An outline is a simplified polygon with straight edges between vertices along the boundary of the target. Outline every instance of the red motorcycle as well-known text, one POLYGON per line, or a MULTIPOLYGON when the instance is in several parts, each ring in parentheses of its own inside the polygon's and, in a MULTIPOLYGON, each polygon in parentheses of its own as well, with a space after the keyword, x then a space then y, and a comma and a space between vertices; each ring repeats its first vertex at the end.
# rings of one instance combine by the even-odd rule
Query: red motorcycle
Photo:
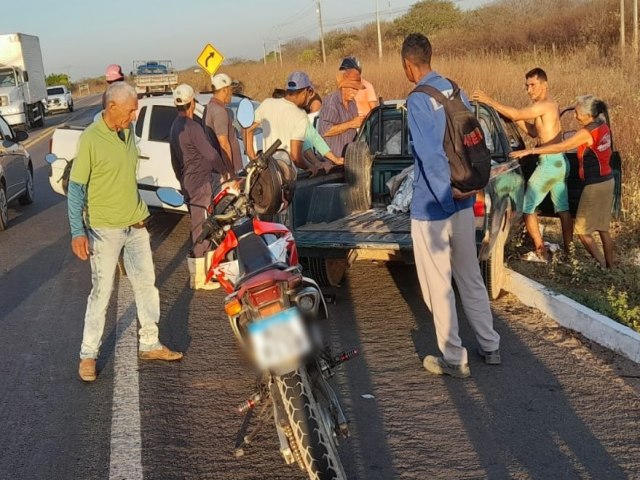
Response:
MULTIPOLYGON (((285 150, 277 150, 279 141, 246 167, 244 176, 239 183, 224 187, 214 198, 199 241, 210 241, 213 246, 207 261, 209 266, 207 281, 214 277, 226 289, 225 308, 232 329, 242 349, 260 370, 256 392, 236 410, 246 416, 236 441, 236 456, 244 455, 243 447, 251 442, 264 423, 274 420, 280 444, 280 451, 287 464, 295 463, 313 479, 346 479, 337 447, 339 437, 348 437, 348 423, 335 393, 327 380, 333 376, 335 367, 357 355, 357 348, 334 356, 322 337, 319 319, 329 317, 326 303, 316 281, 303 276, 293 236, 284 225, 261 220, 260 216, 275 215, 286 208, 295 191, 296 169, 285 150), (255 411, 258 421, 251 434, 247 433, 255 411)), ((162 202, 174 206, 184 204, 184 198, 174 189, 160 188, 157 193, 162 202)))

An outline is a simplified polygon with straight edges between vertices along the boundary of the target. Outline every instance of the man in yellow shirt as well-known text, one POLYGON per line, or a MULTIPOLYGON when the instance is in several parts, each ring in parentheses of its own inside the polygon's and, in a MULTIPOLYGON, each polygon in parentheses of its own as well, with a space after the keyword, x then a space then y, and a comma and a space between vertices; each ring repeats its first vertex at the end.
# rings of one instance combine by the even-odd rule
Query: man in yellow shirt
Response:
POLYGON ((138 154, 131 123, 135 120, 138 104, 135 89, 124 82, 118 82, 109 86, 105 94, 105 108, 100 119, 89 126, 80 137, 79 149, 71 170, 68 194, 68 212, 72 237, 71 246, 75 255, 82 260, 90 260, 92 276, 92 288, 87 304, 80 357, 79 374, 83 381, 91 382, 96 379, 96 363, 104 329, 106 312, 111 295, 116 267, 122 250, 128 277, 133 287, 140 326, 139 358, 147 360, 181 360, 182 353, 172 351, 158 342, 158 324, 160 313, 159 294, 155 284, 155 275, 150 243, 145 221, 149 215, 148 208, 139 195, 136 177, 138 154))

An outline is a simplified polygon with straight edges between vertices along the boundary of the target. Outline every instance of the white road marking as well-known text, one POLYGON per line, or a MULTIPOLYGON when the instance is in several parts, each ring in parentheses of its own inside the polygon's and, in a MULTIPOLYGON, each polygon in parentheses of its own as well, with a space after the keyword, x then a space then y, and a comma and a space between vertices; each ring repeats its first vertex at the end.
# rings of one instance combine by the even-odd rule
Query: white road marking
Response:
POLYGON ((120 277, 117 299, 117 312, 116 343, 114 357, 114 376, 113 399, 111 429, 110 480, 143 480, 142 458, 141 451, 141 423, 139 397, 138 349, 137 328, 137 318, 133 292, 129 281, 120 277))

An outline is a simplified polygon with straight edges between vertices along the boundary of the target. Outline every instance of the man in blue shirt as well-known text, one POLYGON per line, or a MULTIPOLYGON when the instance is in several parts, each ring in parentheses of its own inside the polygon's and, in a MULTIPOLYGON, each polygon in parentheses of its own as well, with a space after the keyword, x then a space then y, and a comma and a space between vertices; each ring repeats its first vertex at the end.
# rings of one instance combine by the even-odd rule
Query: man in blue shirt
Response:
MULTIPOLYGON (((467 353, 460 340, 452 278, 456 281, 465 313, 476 335, 480 347, 478 351, 487 364, 500 364, 499 337, 494 328, 487 292, 483 282, 476 254, 474 222, 472 210, 474 199, 473 194, 464 194, 451 187, 449 163, 443 146, 446 124, 445 108, 426 93, 412 93, 407 100, 409 129, 414 160, 414 191, 411 206, 411 229, 416 267, 424 300, 432 313, 441 357, 427 355, 423 362, 424 368, 433 374, 464 378, 470 375, 467 353)), ((401 54, 404 70, 408 80, 416 85, 430 85, 440 90, 446 97, 452 93, 451 83, 432 69, 430 65, 432 50, 429 40, 423 34, 410 34, 404 41, 401 54)))

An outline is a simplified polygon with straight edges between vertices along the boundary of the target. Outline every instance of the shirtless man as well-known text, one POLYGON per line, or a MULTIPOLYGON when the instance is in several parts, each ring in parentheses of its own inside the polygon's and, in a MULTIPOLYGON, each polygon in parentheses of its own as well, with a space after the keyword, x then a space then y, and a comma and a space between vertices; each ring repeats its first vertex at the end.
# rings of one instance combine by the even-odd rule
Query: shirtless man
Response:
MULTIPOLYGON (((569 253, 573 232, 573 224, 569 209, 567 186, 565 181, 569 171, 569 165, 565 154, 539 155, 537 167, 528 182, 524 200, 523 210, 526 228, 535 245, 534 255, 530 255, 530 259, 536 261, 546 261, 547 255, 539 228, 536 208, 550 192, 555 211, 561 222, 565 254, 569 253)), ((527 92, 533 103, 527 107, 520 109, 501 104, 480 90, 474 91, 471 98, 492 107, 501 114, 515 122, 523 132, 536 140, 538 146, 558 143, 563 140, 558 104, 549 96, 546 72, 539 68, 535 68, 525 74, 527 92)))

